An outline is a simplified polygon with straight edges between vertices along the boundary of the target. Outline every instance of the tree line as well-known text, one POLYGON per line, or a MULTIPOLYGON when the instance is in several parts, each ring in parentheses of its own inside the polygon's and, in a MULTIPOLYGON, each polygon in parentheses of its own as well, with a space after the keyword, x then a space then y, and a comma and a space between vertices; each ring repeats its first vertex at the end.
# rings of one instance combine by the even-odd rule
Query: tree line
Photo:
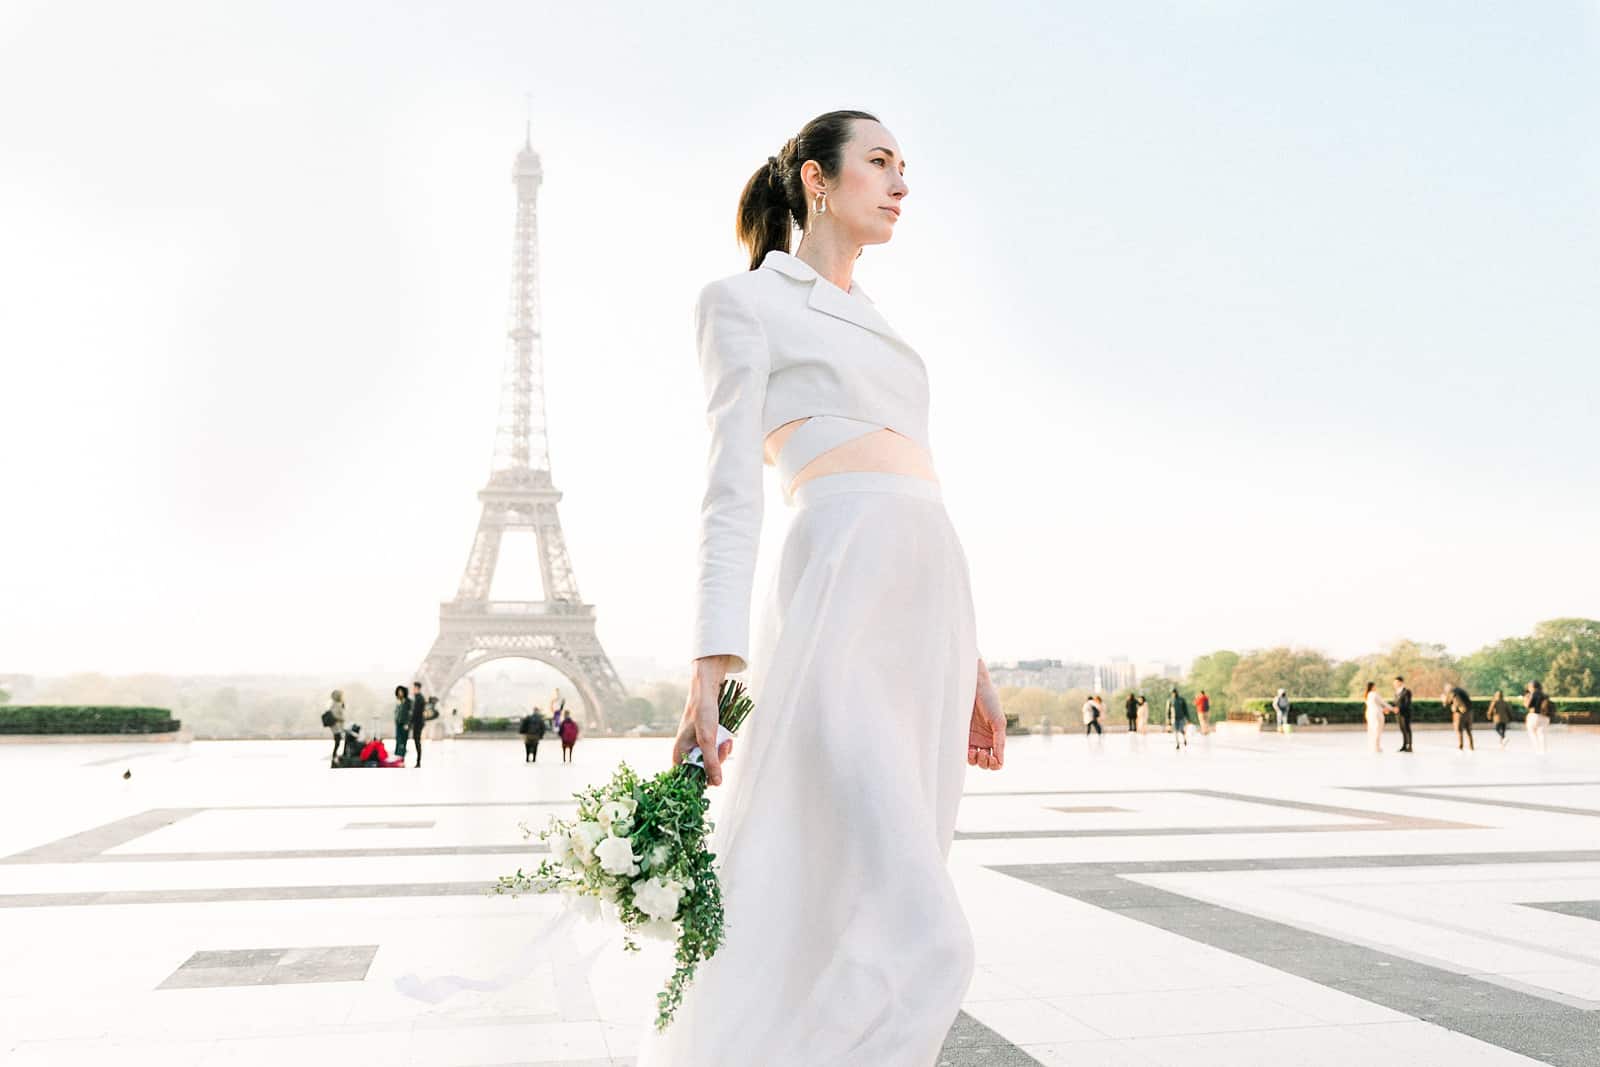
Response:
MULTIPOLYGON (((1136 686, 1105 694, 1110 723, 1120 724, 1127 696, 1143 693, 1150 703, 1152 722, 1164 722, 1167 696, 1175 686, 1190 703, 1201 689, 1210 696, 1213 719, 1242 708, 1246 700, 1273 696, 1282 687, 1294 698, 1361 698, 1368 680, 1376 681, 1387 691, 1394 676, 1403 676, 1418 699, 1435 699, 1447 685, 1462 685, 1478 700, 1499 690, 1514 698, 1529 681, 1539 680, 1553 697, 1600 697, 1600 619, 1562 618, 1540 622, 1529 636, 1510 637, 1458 658, 1441 645, 1403 639, 1370 654, 1352 659, 1336 659, 1316 649, 1281 647, 1242 652, 1221 649, 1196 658, 1185 680, 1149 677, 1136 686)), ((1047 717, 1055 729, 1081 729, 1080 708, 1091 692, 1083 688, 1060 692, 1031 688, 1005 688, 1002 695, 1007 711, 1018 714, 1023 724, 1036 731, 1047 717)))

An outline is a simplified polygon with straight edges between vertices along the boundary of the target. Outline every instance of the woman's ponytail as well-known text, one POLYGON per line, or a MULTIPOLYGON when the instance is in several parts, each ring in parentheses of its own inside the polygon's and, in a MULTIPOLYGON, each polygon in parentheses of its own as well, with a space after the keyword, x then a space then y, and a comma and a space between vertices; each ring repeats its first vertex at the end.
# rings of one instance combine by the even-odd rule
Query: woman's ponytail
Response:
POLYGON ((854 119, 877 121, 876 117, 863 111, 831 111, 812 120, 774 156, 770 157, 748 180, 740 196, 736 222, 736 238, 750 252, 750 270, 757 269, 770 250, 789 251, 792 231, 796 228, 804 229, 807 218, 806 197, 800 171, 806 161, 816 160, 825 178, 835 179, 841 166, 844 145, 850 140, 854 119))

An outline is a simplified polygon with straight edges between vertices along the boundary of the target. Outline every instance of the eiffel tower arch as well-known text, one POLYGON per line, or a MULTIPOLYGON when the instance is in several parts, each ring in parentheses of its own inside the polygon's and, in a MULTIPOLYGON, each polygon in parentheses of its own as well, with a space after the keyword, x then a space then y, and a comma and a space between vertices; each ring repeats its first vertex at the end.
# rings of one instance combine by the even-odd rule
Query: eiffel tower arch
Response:
POLYGON ((441 603, 438 635, 416 674, 430 693, 442 696, 467 673, 495 659, 512 657, 540 661, 571 679, 592 717, 589 725, 606 726, 626 699, 626 693, 596 634, 594 607, 582 601, 556 509, 562 497, 552 480, 545 415, 538 275, 537 200, 543 166, 528 137, 511 173, 517 194, 507 354, 491 475, 478 496, 482 506, 476 534, 455 599, 441 603), (504 534, 531 533, 536 541, 543 600, 495 600, 491 593, 504 534))

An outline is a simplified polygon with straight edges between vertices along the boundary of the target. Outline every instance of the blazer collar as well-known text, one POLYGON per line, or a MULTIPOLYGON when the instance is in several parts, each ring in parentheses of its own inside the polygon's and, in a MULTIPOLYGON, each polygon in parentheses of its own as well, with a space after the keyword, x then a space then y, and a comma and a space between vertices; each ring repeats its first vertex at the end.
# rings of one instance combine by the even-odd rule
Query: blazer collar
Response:
POLYGON ((798 281, 812 283, 807 305, 815 310, 852 323, 896 341, 904 342, 877 310, 859 284, 853 282, 851 291, 847 293, 820 275, 814 268, 789 253, 774 249, 768 252, 761 263, 762 268, 771 269, 798 281))

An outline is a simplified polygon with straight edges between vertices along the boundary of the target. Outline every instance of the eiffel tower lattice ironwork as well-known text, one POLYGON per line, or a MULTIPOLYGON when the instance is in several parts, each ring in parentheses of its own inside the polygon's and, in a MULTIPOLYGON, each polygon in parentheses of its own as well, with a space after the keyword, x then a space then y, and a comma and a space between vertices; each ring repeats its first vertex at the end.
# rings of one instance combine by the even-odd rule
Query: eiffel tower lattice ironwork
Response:
POLYGON ((512 175, 517 197, 507 356, 492 470, 487 485, 477 494, 483 506, 474 542, 455 598, 441 604, 439 632, 418 673, 428 692, 442 696, 470 670, 495 659, 512 657, 542 661, 565 675, 577 687, 593 725, 604 725, 627 699, 624 689, 596 634, 594 606, 582 602, 556 509, 562 495, 553 485, 545 417, 539 295, 537 200, 543 168, 529 138, 517 156, 512 175), (537 540, 543 601, 492 600, 491 589, 505 532, 532 532, 537 540))

